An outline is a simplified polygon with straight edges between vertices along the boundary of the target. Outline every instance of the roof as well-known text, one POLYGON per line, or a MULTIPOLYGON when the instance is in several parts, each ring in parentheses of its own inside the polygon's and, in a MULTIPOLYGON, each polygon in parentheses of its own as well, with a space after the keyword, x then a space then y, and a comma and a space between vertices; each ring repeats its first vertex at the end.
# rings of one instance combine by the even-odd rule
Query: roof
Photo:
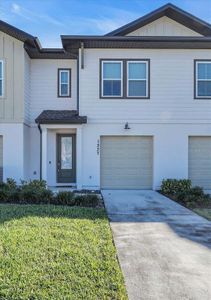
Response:
POLYGON ((1 20, 0 21, 0 31, 1 31, 13 37, 18 40, 22 41, 24 43, 24 47, 30 58, 35 58, 60 59, 73 59, 77 58, 73 55, 74 54, 68 53, 62 48, 42 48, 38 38, 23 31, 1 20))
POLYGON ((35 120, 36 123, 43 124, 80 124, 87 123, 87 117, 85 116, 79 116, 78 112, 74 110, 44 110, 35 120))
POLYGON ((147 14, 142 17, 115 30, 105 35, 108 36, 120 36, 125 35, 156 20, 161 17, 166 16, 179 23, 196 32, 205 36, 211 36, 211 24, 208 23, 189 13, 185 11, 170 3, 167 4, 147 14))
POLYGON ((36 43, 38 39, 35 37, 13 26, 1 20, 0 21, 0 31, 1 31, 23 42, 27 42, 31 45, 34 46, 36 43))

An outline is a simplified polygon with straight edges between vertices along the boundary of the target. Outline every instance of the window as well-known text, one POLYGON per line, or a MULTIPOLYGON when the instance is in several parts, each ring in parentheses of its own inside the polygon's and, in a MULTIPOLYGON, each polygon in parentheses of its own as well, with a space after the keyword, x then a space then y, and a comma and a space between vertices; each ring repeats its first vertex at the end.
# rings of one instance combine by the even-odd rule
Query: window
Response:
POLYGON ((0 60, 0 97, 3 97, 4 91, 4 83, 3 72, 4 74, 3 65, 3 61, 0 60))
POLYGON ((71 84, 71 69, 58 69, 58 97, 71 97, 70 82, 71 84))
POLYGON ((102 84, 101 88, 102 90, 102 97, 122 97, 122 62, 120 61, 102 61, 101 69, 102 75, 102 80, 101 84, 102 84))
POLYGON ((137 60, 121 59, 111 60, 102 59, 100 62, 100 71, 101 75, 100 82, 100 98, 112 98, 131 99, 135 99, 139 98, 148 99, 150 94, 149 87, 149 69, 150 63, 149 59, 135 59, 137 60))
POLYGON ((195 98, 210 98, 211 100, 211 61, 195 61, 195 98))
POLYGON ((146 61, 128 61, 127 64, 127 97, 141 97, 145 98, 148 97, 148 62, 146 61))

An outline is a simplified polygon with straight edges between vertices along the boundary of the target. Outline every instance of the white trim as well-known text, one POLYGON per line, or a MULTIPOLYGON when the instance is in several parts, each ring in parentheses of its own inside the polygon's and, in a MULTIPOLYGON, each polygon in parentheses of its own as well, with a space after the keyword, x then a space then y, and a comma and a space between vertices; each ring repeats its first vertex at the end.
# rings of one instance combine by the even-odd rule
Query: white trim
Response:
POLYGON ((195 95, 197 99, 199 98, 200 100, 200 98, 204 99, 205 98, 210 99, 211 97, 211 95, 207 96, 206 95, 202 96, 199 96, 198 93, 198 82, 201 81, 208 82, 210 81, 211 83, 211 78, 209 79, 198 79, 198 64, 211 64, 211 61, 202 61, 198 60, 197 62, 196 60, 196 68, 195 77, 196 75, 195 82, 196 86, 195 87, 196 95, 195 95))
POLYGON ((0 95, 0 98, 3 98, 4 96, 4 84, 5 80, 4 77, 5 77, 4 70, 4 62, 1 58, 0 63, 2 66, 2 77, 0 77, 0 79, 2 82, 2 95, 0 95))
POLYGON ((109 60, 102 60, 101 63, 101 97, 106 98, 122 98, 123 96, 123 61, 121 60, 113 60, 115 61, 109 60), (119 64, 120 62, 121 68, 121 75, 120 79, 112 78, 106 79, 104 79, 103 74, 104 63, 117 63, 119 64), (105 80, 111 80, 116 81, 114 80, 118 81, 120 80, 121 82, 121 95, 115 96, 117 95, 104 95, 103 92, 104 94, 103 84, 105 80))
POLYGON ((147 98, 149 94, 148 81, 148 74, 149 62, 144 60, 143 61, 141 60, 135 61, 137 60, 128 60, 127 63, 127 80, 126 78, 127 82, 127 98, 147 98), (133 79, 129 79, 129 64, 132 63, 141 63, 146 65, 146 78, 133 79), (141 95, 131 96, 129 94, 129 81, 145 81, 146 83, 146 95, 142 96, 144 95, 139 96, 141 95))
POLYGON ((60 69, 59 72, 59 96, 62 97, 69 97, 70 95, 70 70, 60 69), (61 78, 61 74, 63 73, 67 73, 68 77, 67 75, 68 79, 67 77, 67 83, 62 83, 61 78), (62 91, 61 86, 63 85, 67 85, 67 92, 66 94, 62 94, 62 91))

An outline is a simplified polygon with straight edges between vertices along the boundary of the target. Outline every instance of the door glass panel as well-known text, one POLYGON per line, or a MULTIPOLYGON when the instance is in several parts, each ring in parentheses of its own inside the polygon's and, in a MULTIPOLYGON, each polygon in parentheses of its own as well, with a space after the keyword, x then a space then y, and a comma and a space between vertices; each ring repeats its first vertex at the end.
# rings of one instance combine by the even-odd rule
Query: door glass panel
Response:
POLYGON ((72 137, 61 137, 61 169, 72 169, 72 137))

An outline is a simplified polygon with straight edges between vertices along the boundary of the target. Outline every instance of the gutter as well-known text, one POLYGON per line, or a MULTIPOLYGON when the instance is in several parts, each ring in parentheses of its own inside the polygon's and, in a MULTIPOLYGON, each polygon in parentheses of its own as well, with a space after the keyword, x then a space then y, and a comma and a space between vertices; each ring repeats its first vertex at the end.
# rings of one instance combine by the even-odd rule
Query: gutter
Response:
POLYGON ((40 124, 39 122, 38 127, 40 134, 40 180, 42 180, 42 130, 40 124))

